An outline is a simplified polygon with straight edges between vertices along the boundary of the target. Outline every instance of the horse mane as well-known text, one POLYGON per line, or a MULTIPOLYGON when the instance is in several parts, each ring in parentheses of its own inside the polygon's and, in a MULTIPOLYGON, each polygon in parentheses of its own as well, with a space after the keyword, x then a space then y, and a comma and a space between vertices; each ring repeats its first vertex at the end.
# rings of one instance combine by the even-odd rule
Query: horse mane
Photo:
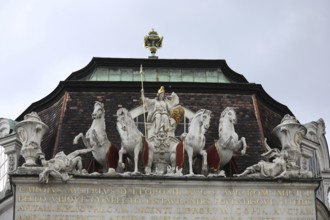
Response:
POLYGON ((100 106, 101 107, 103 112, 105 111, 104 106, 105 105, 101 102, 97 101, 95 101, 94 108, 97 106, 100 106))
POLYGON ((232 110, 233 111, 235 111, 233 107, 226 107, 223 111, 220 116, 220 119, 224 117, 225 117, 225 116, 228 112, 232 110))
POLYGON ((210 111, 205 109, 201 109, 197 111, 191 120, 191 122, 189 124, 188 128, 189 130, 191 125, 196 119, 197 118, 201 115, 205 113, 210 113, 210 111))
POLYGON ((222 112, 220 116, 219 125, 218 131, 219 135, 219 138, 222 133, 224 131, 222 130, 224 125, 224 120, 226 115, 229 111, 233 111, 236 115, 236 113, 233 107, 226 107, 222 112))
POLYGON ((116 115, 118 116, 116 117, 123 116, 128 116, 132 118, 131 114, 129 112, 126 108, 119 108, 117 111, 116 115))
POLYGON ((117 111, 117 117, 119 117, 123 118, 125 122, 129 122, 127 121, 129 120, 131 127, 137 131, 138 132, 140 132, 137 127, 134 120, 129 111, 125 108, 119 108, 117 111))

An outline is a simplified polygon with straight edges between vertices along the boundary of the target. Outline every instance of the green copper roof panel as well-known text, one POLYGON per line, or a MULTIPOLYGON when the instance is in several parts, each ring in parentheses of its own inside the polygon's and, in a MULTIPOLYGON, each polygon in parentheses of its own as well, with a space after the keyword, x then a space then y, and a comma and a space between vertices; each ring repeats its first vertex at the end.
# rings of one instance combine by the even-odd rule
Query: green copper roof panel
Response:
MULTIPOLYGON (((232 81, 224 75, 220 68, 183 68, 147 68, 143 70, 144 81, 149 82, 185 82, 208 83, 229 83, 232 81)), ((140 75, 139 71, 135 68, 126 68, 104 67, 98 67, 90 74, 85 78, 89 81, 140 81, 140 75)))

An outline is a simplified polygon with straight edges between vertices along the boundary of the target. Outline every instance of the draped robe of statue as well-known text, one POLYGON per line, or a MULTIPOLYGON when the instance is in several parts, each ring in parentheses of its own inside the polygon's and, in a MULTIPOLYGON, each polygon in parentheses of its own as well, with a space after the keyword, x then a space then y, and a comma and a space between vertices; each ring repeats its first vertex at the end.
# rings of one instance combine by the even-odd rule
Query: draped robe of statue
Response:
POLYGON ((166 133, 170 136, 174 136, 174 132, 176 127, 176 121, 171 115, 172 109, 178 105, 179 101, 177 96, 174 92, 169 96, 165 97, 165 90, 163 86, 161 86, 157 93, 157 97, 154 99, 145 98, 142 90, 142 99, 144 103, 147 113, 147 122, 152 125, 148 128, 148 137, 157 136, 160 131, 164 131, 166 133))

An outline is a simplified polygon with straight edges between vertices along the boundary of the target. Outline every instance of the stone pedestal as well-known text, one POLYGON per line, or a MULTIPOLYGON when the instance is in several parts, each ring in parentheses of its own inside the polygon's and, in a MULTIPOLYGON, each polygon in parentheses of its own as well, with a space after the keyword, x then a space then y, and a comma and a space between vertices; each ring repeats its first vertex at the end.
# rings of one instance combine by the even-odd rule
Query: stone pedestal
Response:
POLYGON ((38 183, 38 178, 24 175, 15 175, 11 177, 15 185, 15 219, 111 219, 157 220, 172 219, 179 220, 226 219, 316 219, 315 198, 315 190, 319 183, 315 180, 280 181, 272 180, 250 180, 194 178, 181 177, 175 178, 147 178, 117 178, 113 177, 103 178, 74 178, 65 184, 59 181, 52 180, 46 185, 38 183))

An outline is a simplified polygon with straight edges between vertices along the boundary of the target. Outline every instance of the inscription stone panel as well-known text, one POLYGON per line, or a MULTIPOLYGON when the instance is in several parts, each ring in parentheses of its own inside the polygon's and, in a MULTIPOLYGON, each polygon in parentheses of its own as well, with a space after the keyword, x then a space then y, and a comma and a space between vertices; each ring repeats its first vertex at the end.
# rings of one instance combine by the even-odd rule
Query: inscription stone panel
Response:
POLYGON ((67 183, 57 182, 51 182, 47 184, 39 184, 37 178, 12 177, 15 184, 15 219, 20 220, 122 220, 229 220, 247 219, 260 220, 294 219, 307 220, 316 219, 315 202, 315 190, 317 183, 305 183, 299 182, 291 183, 268 181, 249 181, 245 182, 232 180, 203 181, 189 180, 160 180, 144 179, 140 180, 132 179, 73 179, 67 183))

